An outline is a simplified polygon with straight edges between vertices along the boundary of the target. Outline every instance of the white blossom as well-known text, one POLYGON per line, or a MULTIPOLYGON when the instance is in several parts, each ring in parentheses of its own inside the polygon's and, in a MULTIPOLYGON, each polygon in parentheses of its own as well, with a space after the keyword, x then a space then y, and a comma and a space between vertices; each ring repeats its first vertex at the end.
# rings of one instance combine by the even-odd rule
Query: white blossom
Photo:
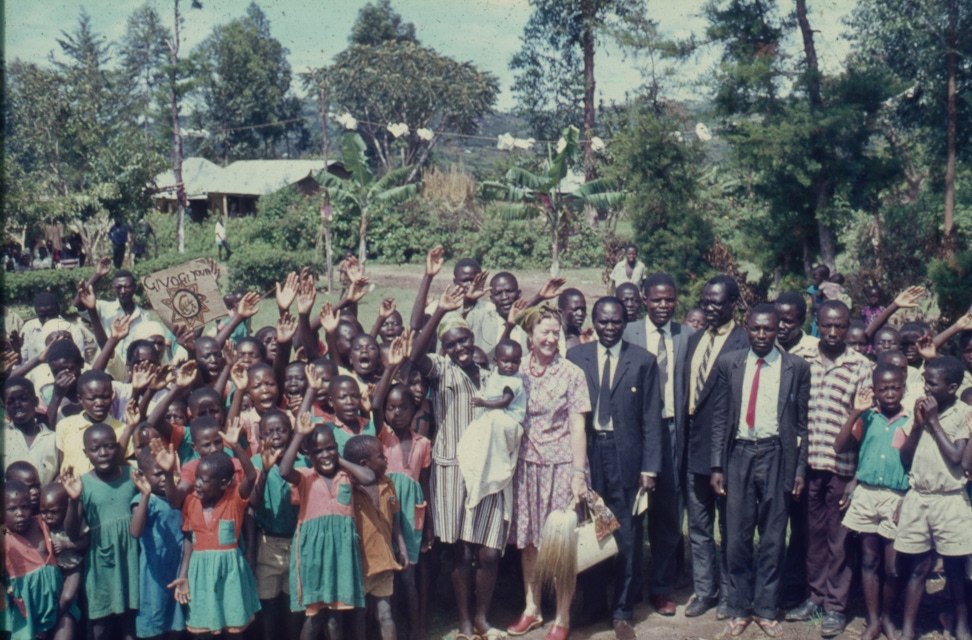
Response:
POLYGON ((536 142, 534 138, 522 139, 516 138, 513 142, 513 147, 519 149, 528 150, 532 148, 536 142))
POLYGON ((357 121, 350 113, 346 112, 338 116, 334 119, 345 128, 349 130, 353 130, 357 128, 357 121))
POLYGON ((695 132, 697 136, 701 141, 706 142, 712 140, 712 135, 710 131, 707 126, 703 122, 698 122, 695 128, 695 132))
POLYGON ((606 146, 604 142, 601 138, 597 137, 593 137, 591 140, 591 150, 597 153, 603 152, 606 146))
POLYGON ((396 139, 408 133, 409 129, 408 125, 404 123, 398 123, 396 124, 388 124, 386 128, 396 139))
POLYGON ((420 128, 416 130, 416 135, 421 139, 425 141, 430 141, 433 139, 434 135, 433 131, 427 128, 420 128))
POLYGON ((497 149, 502 150, 512 150, 514 147, 514 143, 515 141, 512 135, 508 133, 498 135, 497 149))

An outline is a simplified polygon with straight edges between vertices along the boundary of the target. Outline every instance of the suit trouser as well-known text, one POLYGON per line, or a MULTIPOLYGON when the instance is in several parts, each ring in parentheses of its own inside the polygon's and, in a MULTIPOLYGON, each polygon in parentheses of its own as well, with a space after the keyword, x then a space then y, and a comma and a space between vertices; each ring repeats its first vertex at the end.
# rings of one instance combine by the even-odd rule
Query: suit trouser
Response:
POLYGON ((661 471, 656 479, 656 487, 654 493, 650 496, 647 514, 647 536, 651 552, 651 565, 648 575, 648 587, 651 594, 669 594, 673 591, 676 574, 676 552, 681 533, 684 504, 676 470, 674 448, 674 419, 664 419, 663 424, 663 463, 661 471))
POLYGON ((641 570, 643 550, 643 518, 633 518, 631 512, 639 487, 623 487, 617 447, 613 432, 597 432, 593 439, 593 445, 588 451, 592 475, 592 488, 601 496, 620 524, 620 528, 614 533, 620 553, 611 561, 607 561, 591 569, 583 581, 585 604, 590 612, 600 612, 606 608, 606 587, 612 567, 614 572, 615 591, 611 618, 627 620, 632 618, 635 591, 633 581, 636 572, 641 570))
POLYGON ((807 570, 812 602, 830 612, 841 612, 845 609, 852 583, 852 570, 847 560, 849 532, 841 523, 843 514, 839 504, 846 486, 853 479, 830 472, 810 469, 807 473, 807 500, 808 504, 809 540, 807 555, 807 570))
POLYGON ((724 543, 728 560, 728 602, 731 615, 741 618, 751 613, 764 618, 773 618, 777 615, 785 550, 787 515, 787 494, 784 489, 782 448, 778 436, 755 441, 737 440, 733 443, 725 472, 727 511, 727 538, 724 543), (758 560, 754 569, 753 544, 756 529, 759 533, 758 560))
POLYGON ((689 473, 687 491, 688 539, 691 552, 694 590, 697 597, 709 600, 726 597, 728 586, 728 574, 727 557, 725 553, 717 554, 715 536, 715 519, 717 514, 720 537, 724 545, 727 538, 726 529, 726 508, 725 497, 717 495, 710 486, 710 475, 689 473))
POLYGON ((808 587, 807 570, 808 523, 807 504, 807 491, 805 487, 798 501, 791 496, 787 498, 789 517, 789 538, 784 561, 781 594, 781 606, 787 607, 799 605, 806 600, 808 587))

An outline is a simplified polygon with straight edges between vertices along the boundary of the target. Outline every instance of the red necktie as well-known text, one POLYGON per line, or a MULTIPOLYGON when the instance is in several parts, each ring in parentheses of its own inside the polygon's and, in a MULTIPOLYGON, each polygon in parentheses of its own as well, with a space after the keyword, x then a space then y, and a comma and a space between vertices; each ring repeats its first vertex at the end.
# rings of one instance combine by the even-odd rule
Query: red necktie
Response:
POLYGON ((759 358, 756 363, 756 370, 752 382, 746 416, 746 423, 748 427, 750 436, 752 436, 754 431, 756 408, 761 368, 765 363, 764 358, 759 358))

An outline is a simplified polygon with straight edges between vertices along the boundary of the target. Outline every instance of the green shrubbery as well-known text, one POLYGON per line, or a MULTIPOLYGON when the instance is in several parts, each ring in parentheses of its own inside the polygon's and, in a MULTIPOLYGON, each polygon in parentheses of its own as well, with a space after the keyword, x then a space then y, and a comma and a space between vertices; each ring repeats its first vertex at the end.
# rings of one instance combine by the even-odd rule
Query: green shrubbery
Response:
POLYGON ((957 252, 952 260, 934 259, 928 264, 928 277, 932 282, 934 290, 937 296, 938 305, 944 317, 952 321, 956 320, 969 309, 969 294, 972 289, 972 251, 957 252))
POLYGON ((230 290, 242 289, 263 292, 273 289, 275 283, 283 281, 290 272, 299 271, 304 267, 309 267, 313 273, 320 274, 325 270, 314 250, 288 251, 262 243, 255 243, 241 247, 234 252, 229 262, 229 278, 228 282, 230 290))

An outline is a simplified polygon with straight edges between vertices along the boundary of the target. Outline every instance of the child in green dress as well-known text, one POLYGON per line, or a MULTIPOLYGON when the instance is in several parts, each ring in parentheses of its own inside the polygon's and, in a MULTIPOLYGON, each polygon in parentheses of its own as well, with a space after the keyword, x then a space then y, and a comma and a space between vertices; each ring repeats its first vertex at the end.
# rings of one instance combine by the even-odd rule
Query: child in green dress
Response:
POLYGON ((82 528, 82 518, 90 528, 91 543, 85 559, 84 586, 93 640, 121 639, 133 640, 135 636, 135 615, 139 605, 138 580, 138 541, 130 536, 129 527, 132 516, 129 505, 138 492, 131 478, 131 470, 121 464, 121 450, 114 430, 106 424, 96 423, 85 429, 83 437, 84 451, 93 469, 80 477, 75 475, 72 467, 67 467, 61 481, 71 499, 64 527, 69 536, 76 539, 82 528))

